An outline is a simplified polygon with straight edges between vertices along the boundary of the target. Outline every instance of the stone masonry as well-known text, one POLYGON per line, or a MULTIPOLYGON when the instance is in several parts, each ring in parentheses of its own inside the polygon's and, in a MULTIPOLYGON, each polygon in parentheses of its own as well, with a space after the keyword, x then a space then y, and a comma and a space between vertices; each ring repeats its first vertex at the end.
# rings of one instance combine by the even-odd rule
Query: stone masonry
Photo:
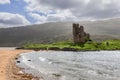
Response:
POLYGON ((73 37, 74 43, 84 43, 88 41, 89 39, 90 41, 90 35, 84 31, 84 27, 83 26, 79 26, 79 24, 74 23, 73 26, 73 37))

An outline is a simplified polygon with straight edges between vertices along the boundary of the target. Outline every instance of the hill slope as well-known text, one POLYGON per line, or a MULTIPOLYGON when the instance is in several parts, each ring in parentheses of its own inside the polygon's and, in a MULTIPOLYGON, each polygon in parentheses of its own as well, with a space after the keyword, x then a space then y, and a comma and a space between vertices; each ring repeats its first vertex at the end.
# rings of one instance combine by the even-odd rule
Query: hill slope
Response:
MULTIPOLYGON (((59 41, 63 40, 72 39, 72 22, 55 22, 53 23, 49 23, 33 25, 19 27, 9 28, 0 28, 0 46, 20 46, 20 45, 25 43, 28 42, 44 43, 48 42, 59 41)), ((111 20, 97 21, 86 21, 80 22, 78 23, 84 26, 85 26, 85 31, 91 34, 92 39, 95 40, 100 41, 98 40, 113 39, 120 39, 120 19, 109 19, 111 20)))

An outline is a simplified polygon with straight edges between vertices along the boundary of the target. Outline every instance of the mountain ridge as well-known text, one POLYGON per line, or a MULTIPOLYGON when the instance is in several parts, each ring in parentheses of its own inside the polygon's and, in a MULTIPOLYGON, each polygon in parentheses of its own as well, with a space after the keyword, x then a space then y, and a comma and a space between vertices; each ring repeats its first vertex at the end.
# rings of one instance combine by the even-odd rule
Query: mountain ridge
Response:
MULTIPOLYGON (((29 42, 40 43, 49 43, 57 41, 62 41, 70 39, 72 39, 73 35, 72 37, 72 24, 75 22, 51 22, 49 23, 39 24, 24 26, 8 28, 0 28, 0 46, 20 46, 25 43, 29 42)), ((89 33, 90 33, 92 39, 98 41, 109 39, 120 39, 120 19, 116 18, 118 19, 113 19, 98 21, 86 21, 78 22, 76 23, 80 23, 79 24, 84 26, 86 32, 89 33)))

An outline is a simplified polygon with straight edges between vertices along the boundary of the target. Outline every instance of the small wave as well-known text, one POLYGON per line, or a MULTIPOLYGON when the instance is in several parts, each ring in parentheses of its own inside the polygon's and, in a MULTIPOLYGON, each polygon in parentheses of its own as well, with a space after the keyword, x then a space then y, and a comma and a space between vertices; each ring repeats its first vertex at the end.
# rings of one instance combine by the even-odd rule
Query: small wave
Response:
POLYGON ((22 60, 22 62, 26 63, 27 59, 28 61, 27 57, 23 56, 21 56, 22 60))
POLYGON ((39 60, 43 62, 47 60, 46 58, 40 57, 39 56, 39 60))

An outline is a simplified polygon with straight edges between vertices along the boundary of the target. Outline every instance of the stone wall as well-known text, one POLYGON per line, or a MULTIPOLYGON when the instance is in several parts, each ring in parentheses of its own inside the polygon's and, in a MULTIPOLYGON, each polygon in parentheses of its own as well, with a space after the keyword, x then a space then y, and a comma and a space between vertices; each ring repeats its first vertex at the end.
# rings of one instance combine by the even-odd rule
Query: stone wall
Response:
POLYGON ((90 41, 90 35, 84 31, 84 27, 83 26, 79 26, 79 24, 75 24, 74 22, 73 27, 73 37, 74 43, 84 43, 88 41, 89 39, 90 41))

